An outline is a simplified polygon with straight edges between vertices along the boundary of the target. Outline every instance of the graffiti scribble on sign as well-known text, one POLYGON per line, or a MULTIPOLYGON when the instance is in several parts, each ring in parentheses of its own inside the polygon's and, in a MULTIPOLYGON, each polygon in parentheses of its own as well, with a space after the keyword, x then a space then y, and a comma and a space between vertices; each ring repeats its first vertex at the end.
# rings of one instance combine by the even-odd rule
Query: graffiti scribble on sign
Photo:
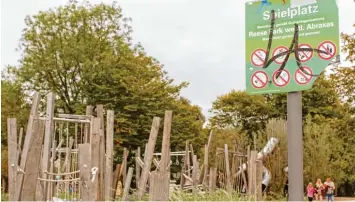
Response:
POLYGON ((311 74, 303 68, 301 61, 299 57, 299 52, 305 51, 308 52, 315 52, 324 54, 329 55, 329 53, 325 51, 317 49, 309 48, 299 48, 298 45, 299 31, 298 24, 295 24, 294 34, 292 42, 288 50, 278 54, 269 59, 271 46, 272 46, 272 41, 275 22, 275 12, 273 9, 271 12, 271 26, 270 30, 268 43, 266 51, 266 56, 265 61, 268 61, 264 63, 263 68, 266 68, 276 59, 285 55, 287 55, 286 56, 276 75, 276 79, 279 77, 286 65, 289 59, 291 53, 295 53, 295 57, 298 67, 304 74, 312 76, 319 76, 317 75, 313 75, 311 74))

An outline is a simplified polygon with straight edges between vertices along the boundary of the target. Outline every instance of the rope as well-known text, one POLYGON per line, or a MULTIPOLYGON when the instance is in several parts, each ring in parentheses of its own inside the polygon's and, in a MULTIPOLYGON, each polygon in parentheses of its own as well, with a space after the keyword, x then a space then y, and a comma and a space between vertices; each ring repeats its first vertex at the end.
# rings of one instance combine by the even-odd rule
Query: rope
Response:
POLYGON ((52 182, 69 182, 80 181, 80 178, 78 178, 67 180, 53 180, 49 179, 37 178, 37 179, 41 181, 52 182))
POLYGON ((75 171, 67 173, 49 173, 49 172, 45 170, 45 171, 42 172, 48 175, 58 175, 59 176, 70 175, 78 173, 80 173, 80 170, 75 171))

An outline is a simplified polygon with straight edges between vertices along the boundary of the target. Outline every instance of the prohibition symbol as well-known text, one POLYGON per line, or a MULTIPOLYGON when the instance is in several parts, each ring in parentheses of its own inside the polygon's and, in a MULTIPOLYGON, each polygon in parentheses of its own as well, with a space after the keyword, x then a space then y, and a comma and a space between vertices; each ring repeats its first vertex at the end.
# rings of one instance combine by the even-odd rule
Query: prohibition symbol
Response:
MULTIPOLYGON (((275 48, 272 55, 273 55, 273 57, 281 53, 289 51, 288 50, 288 48, 284 46, 280 46, 276 48, 275 48)), ((286 55, 282 55, 284 56, 281 56, 275 59, 274 62, 278 64, 282 64, 284 61, 286 57, 286 55)))
POLYGON ((303 66, 304 71, 308 73, 309 74, 304 73, 300 68, 296 70, 295 75, 295 81, 299 84, 303 85, 309 83, 311 81, 313 72, 312 71, 309 67, 303 66))
MULTIPOLYGON (((298 51, 298 55, 301 62, 305 62, 309 61, 312 57, 313 55, 313 51, 298 51)), ((312 47, 308 44, 302 44, 298 46, 300 47, 298 48, 307 48, 312 49, 312 47)))
POLYGON ((281 87, 285 86, 289 83, 290 79, 290 75, 289 71, 288 71, 285 69, 283 69, 281 73, 277 79, 276 80, 276 76, 279 71, 278 68, 273 74, 273 82, 276 86, 281 87))
POLYGON ((251 55, 251 63, 255 66, 260 67, 264 65, 266 56, 266 51, 263 49, 256 49, 251 55))
POLYGON ((251 82, 254 88, 264 88, 267 84, 268 82, 268 78, 267 74, 263 71, 256 71, 251 77, 251 82))
POLYGON ((328 60, 334 57, 336 53, 336 45, 331 41, 325 41, 321 43, 318 47, 318 49, 324 51, 328 53, 329 54, 319 53, 318 52, 319 57, 324 60, 328 60))

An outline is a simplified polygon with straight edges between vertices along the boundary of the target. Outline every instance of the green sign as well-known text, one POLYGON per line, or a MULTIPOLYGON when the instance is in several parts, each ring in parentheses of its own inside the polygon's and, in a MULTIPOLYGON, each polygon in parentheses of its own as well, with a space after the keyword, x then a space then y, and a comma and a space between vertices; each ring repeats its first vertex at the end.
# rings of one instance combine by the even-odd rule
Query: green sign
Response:
POLYGON ((335 0, 313 0, 314 3, 295 6, 291 4, 290 0, 261 0, 261 2, 248 2, 245 4, 246 18, 246 91, 251 94, 258 94, 292 92, 306 90, 312 88, 313 84, 317 77, 332 61, 340 52, 339 45, 339 26, 338 7, 335 0), (270 30, 272 30, 272 37, 270 37, 270 30))

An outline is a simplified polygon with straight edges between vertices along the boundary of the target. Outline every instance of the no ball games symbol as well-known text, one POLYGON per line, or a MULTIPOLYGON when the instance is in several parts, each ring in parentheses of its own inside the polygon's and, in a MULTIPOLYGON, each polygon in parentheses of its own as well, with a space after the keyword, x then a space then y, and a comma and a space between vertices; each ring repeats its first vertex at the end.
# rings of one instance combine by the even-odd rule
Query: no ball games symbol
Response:
POLYGON ((258 49, 254 51, 253 52, 251 55, 251 62, 254 66, 258 67, 262 67, 264 65, 266 56, 266 51, 263 49, 258 49))
POLYGON ((311 81, 313 72, 312 72, 311 68, 304 66, 303 65, 303 70, 304 70, 303 72, 300 68, 296 70, 295 75, 295 80, 298 84, 303 85, 309 83, 311 81), (304 73, 307 72, 308 74, 304 73))
MULTIPOLYGON (((313 55, 313 51, 298 51, 298 55, 301 62, 305 62, 309 61, 312 57, 313 55)), ((306 44, 303 44, 299 45, 300 50, 302 48, 307 49, 305 48, 309 49, 313 49, 312 48, 310 45, 306 44)))
POLYGON ((289 83, 290 79, 290 75, 289 71, 288 71, 285 69, 284 68, 278 78, 276 78, 277 74, 279 70, 277 69, 273 74, 273 82, 276 86, 280 87, 284 87, 285 86, 289 83))
POLYGON ((254 88, 263 88, 267 85, 268 81, 268 77, 266 73, 263 71, 257 71, 252 75, 251 80, 251 82, 254 88))
POLYGON ((336 45, 331 41, 325 41, 319 44, 318 49, 324 51, 328 53, 329 54, 322 53, 318 53, 319 57, 324 60, 329 60, 333 58, 335 56, 336 52, 336 45))
MULTIPOLYGON (((288 50, 288 48, 284 46, 280 46, 276 48, 275 48, 272 55, 273 57, 284 52, 287 52, 288 50)), ((278 64, 282 64, 284 61, 286 57, 286 55, 281 55, 283 56, 278 57, 273 61, 278 64)))

